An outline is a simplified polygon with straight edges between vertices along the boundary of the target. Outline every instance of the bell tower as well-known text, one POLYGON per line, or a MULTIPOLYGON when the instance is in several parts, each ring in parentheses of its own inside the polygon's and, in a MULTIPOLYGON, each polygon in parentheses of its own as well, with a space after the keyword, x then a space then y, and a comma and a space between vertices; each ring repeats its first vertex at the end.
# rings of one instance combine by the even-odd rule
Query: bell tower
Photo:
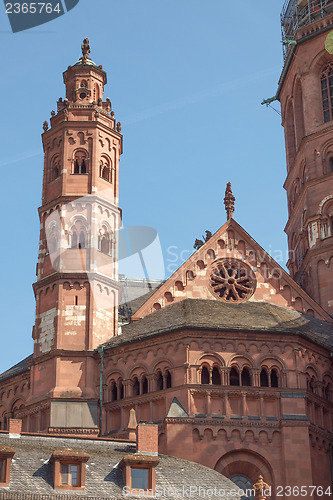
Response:
POLYGON ((287 192, 288 204, 288 219, 285 230, 288 236, 289 258, 287 265, 292 276, 328 313, 333 314, 333 30, 333 0, 287 0, 281 13, 282 32, 284 47, 284 67, 279 83, 277 98, 281 101, 282 123, 285 133, 287 168, 287 176, 284 186, 287 192))
POLYGON ((31 389, 28 403, 32 409, 43 401, 44 415, 28 425, 30 431, 61 427, 92 428, 97 426, 98 381, 95 374, 94 348, 118 332, 118 307, 117 232, 120 222, 120 209, 118 205, 118 181, 119 163, 122 147, 121 123, 116 123, 109 98, 102 99, 107 78, 102 66, 97 66, 89 56, 90 50, 89 41, 86 37, 82 46, 82 57, 64 72, 64 81, 66 88, 66 97, 58 99, 57 110, 51 112, 50 127, 44 121, 43 129, 44 167, 42 205, 39 209, 40 225, 40 239, 37 269, 37 280, 34 286, 36 301, 36 321, 33 329, 34 353, 31 369, 31 389))

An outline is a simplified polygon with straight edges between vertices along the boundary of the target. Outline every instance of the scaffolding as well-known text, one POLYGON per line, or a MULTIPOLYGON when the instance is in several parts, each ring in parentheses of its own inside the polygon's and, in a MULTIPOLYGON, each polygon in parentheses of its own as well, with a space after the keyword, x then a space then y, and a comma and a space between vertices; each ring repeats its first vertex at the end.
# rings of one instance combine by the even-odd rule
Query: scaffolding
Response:
POLYGON ((298 29, 312 23, 317 20, 323 18, 332 12, 333 12, 333 0, 285 0, 285 2, 281 14, 281 24, 284 60, 286 58, 291 45, 290 42, 294 40, 295 34, 298 29))

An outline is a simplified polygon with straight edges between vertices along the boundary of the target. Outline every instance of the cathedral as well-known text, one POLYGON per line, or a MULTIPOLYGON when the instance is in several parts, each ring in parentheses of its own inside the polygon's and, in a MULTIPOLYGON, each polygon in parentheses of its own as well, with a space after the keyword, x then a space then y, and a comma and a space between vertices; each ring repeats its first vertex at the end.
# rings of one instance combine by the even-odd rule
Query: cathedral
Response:
MULTIPOLYGON (((287 174, 284 186, 288 202, 288 218, 285 229, 288 237, 288 274, 233 218, 235 199, 229 182, 225 192, 226 223, 213 234, 208 233, 205 241, 197 240, 194 252, 169 279, 159 283, 132 281, 118 275, 119 235, 122 213, 119 204, 119 164, 123 149, 122 125, 116 121, 110 99, 102 98, 107 77, 103 67, 93 62, 87 37, 82 43, 82 57, 63 73, 66 95, 59 99, 49 122, 43 124, 44 167, 40 221, 39 253, 34 290, 36 301, 33 354, 0 376, 0 498, 22 498, 1 495, 1 489, 11 484, 2 467, 11 455, 8 436, 17 434, 27 439, 64 440, 66 447, 72 440, 81 442, 79 447, 98 454, 98 443, 132 443, 135 429, 140 443, 140 433, 155 428, 158 446, 152 449, 148 470, 154 470, 154 456, 161 453, 161 463, 171 457, 190 469, 194 462, 203 466, 199 473, 230 480, 246 491, 261 477, 271 488, 271 499, 288 494, 289 488, 317 497, 333 494, 333 73, 333 0, 286 0, 281 17, 284 52, 284 64, 275 98, 280 102, 285 137, 287 174)), ((53 451, 51 462, 60 466, 79 460, 82 479, 87 453, 75 452, 64 462, 65 451, 53 451)), ((125 471, 133 457, 120 460, 125 471)))

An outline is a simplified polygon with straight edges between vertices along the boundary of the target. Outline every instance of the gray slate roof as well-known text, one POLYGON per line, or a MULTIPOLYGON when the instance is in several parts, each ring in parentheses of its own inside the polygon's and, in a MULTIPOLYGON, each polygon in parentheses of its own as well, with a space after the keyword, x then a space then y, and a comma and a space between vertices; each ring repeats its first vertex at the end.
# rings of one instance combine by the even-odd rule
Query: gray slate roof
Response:
POLYGON ((185 328, 200 328, 222 330, 251 331, 255 332, 262 331, 295 334, 301 335, 330 349, 333 349, 333 323, 329 323, 323 320, 315 319, 311 315, 299 312, 293 309, 262 302, 249 301, 238 304, 229 304, 217 300, 185 299, 169 305, 123 327, 121 335, 110 339, 105 345, 111 347, 121 344, 138 340, 159 334, 185 328))
POLYGON ((7 379, 11 378, 24 372, 29 370, 30 368, 28 364, 28 360, 32 359, 33 355, 31 355, 26 358, 15 365, 1 374, 0 375, 0 381, 4 381, 7 379))
MULTIPOLYGON (((80 498, 82 500, 94 500, 119 499, 124 498, 122 490, 124 486, 122 472, 117 465, 125 455, 135 452, 135 446, 127 443, 99 440, 48 437, 35 435, 22 435, 20 439, 11 439, 8 434, 0 434, 0 445, 8 445, 16 450, 12 463, 11 478, 9 487, 0 487, 0 499, 21 500, 39 500, 80 498), (86 466, 86 484, 85 491, 62 491, 58 492, 53 489, 53 466, 48 462, 54 450, 64 448, 76 449, 89 453, 90 457, 86 466)), ((202 465, 177 458, 160 455, 160 461, 156 469, 156 485, 161 488, 165 487, 170 492, 176 488, 187 488, 191 485, 204 488, 224 488, 228 491, 232 488, 237 488, 234 484, 219 473, 202 465)), ((161 499, 182 499, 184 495, 160 495, 161 499)), ((198 495, 190 496, 195 499, 203 498, 198 495)), ((216 496, 216 498, 228 498, 225 496, 216 496)), ((233 496, 234 499, 239 500, 239 496, 233 496)), ((138 498, 131 496, 127 498, 138 498)))

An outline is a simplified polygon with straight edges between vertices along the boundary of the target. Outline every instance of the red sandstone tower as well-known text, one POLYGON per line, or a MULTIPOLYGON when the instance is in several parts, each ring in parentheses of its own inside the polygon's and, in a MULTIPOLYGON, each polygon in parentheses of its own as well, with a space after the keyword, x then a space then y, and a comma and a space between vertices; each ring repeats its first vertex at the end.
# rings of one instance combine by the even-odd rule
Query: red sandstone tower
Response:
POLYGON ((287 191, 289 217, 285 230, 287 234, 290 257, 287 265, 292 277, 328 312, 333 315, 333 54, 333 0, 287 0, 282 13, 282 28, 285 47, 285 61, 277 95, 281 103, 282 115, 282 123, 285 133, 287 164, 287 176, 284 187, 287 191))
POLYGON ((44 169, 42 205, 39 210, 41 228, 37 280, 34 286, 36 301, 36 322, 33 330, 34 354, 31 369, 31 390, 28 405, 39 404, 46 400, 39 422, 28 422, 29 430, 68 427, 94 428, 97 422, 98 378, 94 369, 93 349, 117 333, 118 317, 117 312, 118 298, 116 230, 119 226, 120 210, 118 206, 118 177, 119 161, 122 149, 121 123, 116 123, 109 98, 103 103, 103 92, 107 74, 89 58, 89 40, 85 39, 82 46, 83 56, 63 73, 66 87, 66 98, 58 101, 57 113, 51 112, 51 129, 45 121, 43 129, 44 169))

